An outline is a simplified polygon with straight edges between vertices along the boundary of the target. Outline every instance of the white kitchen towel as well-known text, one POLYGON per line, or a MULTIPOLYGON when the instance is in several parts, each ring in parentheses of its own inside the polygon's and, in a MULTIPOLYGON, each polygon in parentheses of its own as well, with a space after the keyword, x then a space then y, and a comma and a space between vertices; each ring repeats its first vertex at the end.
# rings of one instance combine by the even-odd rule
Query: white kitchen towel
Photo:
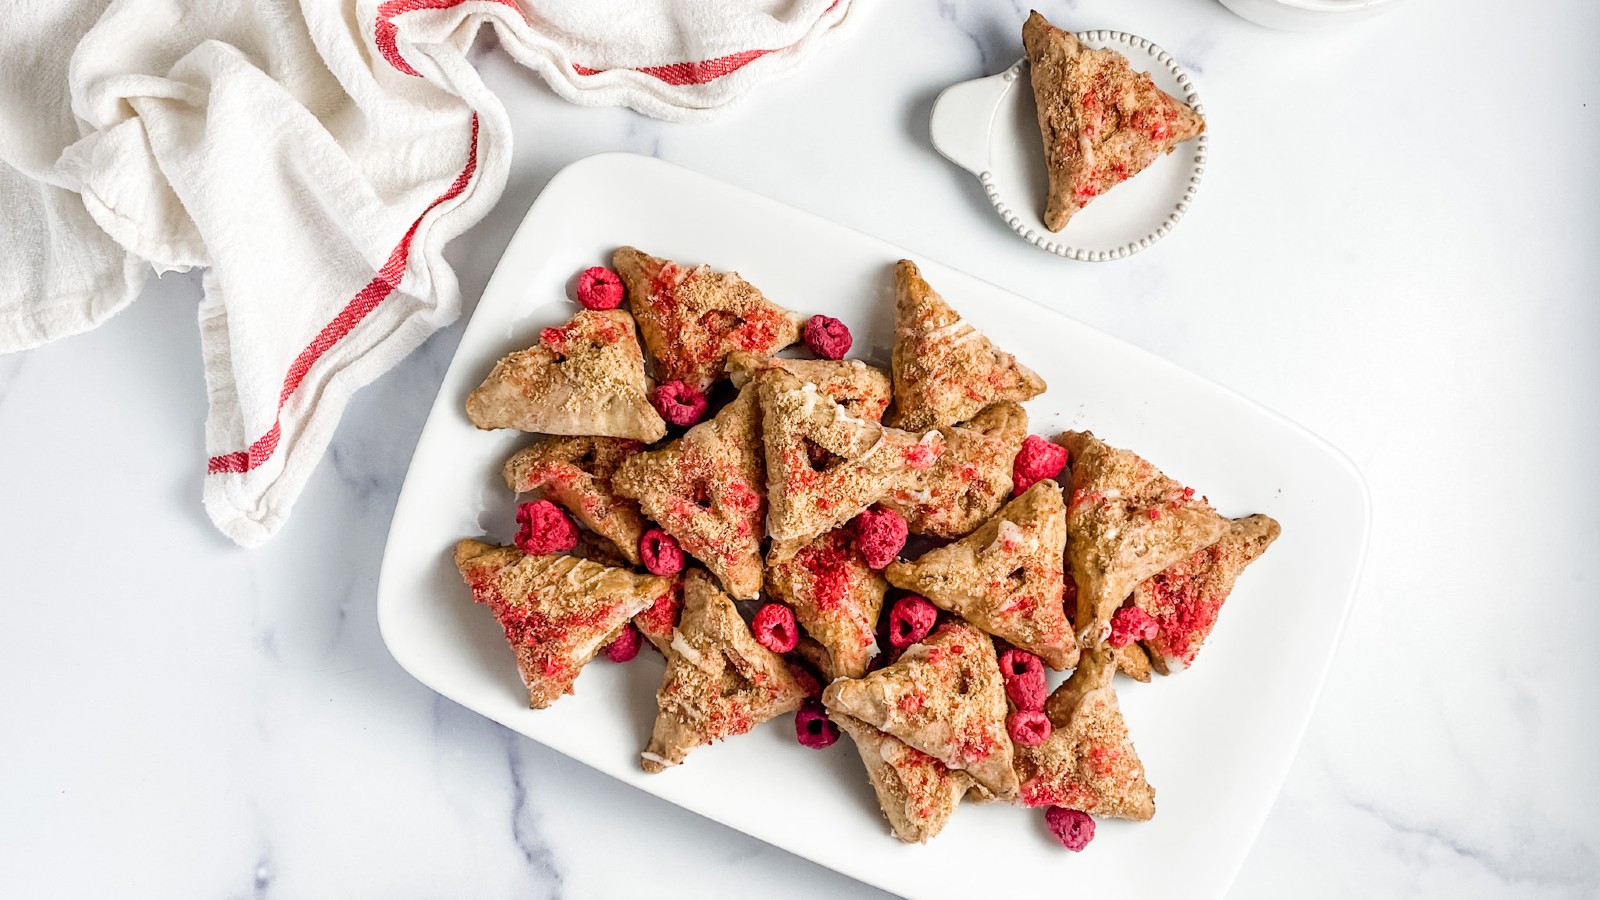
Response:
POLYGON ((0 297, 0 352, 22 349, 92 328, 133 300, 148 273, 205 267, 200 326, 210 406, 204 503, 216 525, 241 545, 257 545, 279 529, 323 453, 351 393, 382 374, 460 311, 458 286, 441 250, 492 207, 507 180, 511 134, 506 114, 467 61, 468 49, 483 26, 494 27, 502 47, 574 103, 624 106, 678 121, 705 116, 803 61, 849 22, 848 0, 83 0, 0 0, 0 297))

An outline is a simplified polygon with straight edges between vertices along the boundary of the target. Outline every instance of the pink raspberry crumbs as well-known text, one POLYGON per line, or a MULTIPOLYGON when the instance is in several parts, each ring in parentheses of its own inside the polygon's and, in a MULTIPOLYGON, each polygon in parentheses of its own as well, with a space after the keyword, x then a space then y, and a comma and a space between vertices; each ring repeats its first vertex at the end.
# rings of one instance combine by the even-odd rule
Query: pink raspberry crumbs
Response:
POLYGON ((708 400, 702 392, 680 381, 671 381, 659 385, 652 389, 649 396, 651 404, 668 424, 681 427, 692 426, 701 420, 708 408, 708 400))
POLYGON ((1019 746, 1034 747, 1042 744, 1051 736, 1052 726, 1044 712, 1036 710, 1020 709, 1011 713, 1006 722, 1007 730, 1013 742, 1019 746))
POLYGON ((650 528, 640 538, 639 551, 645 567, 651 574, 659 576, 669 576, 682 571, 685 565, 685 555, 677 541, 663 530, 659 528, 650 528))
POLYGON ((854 342, 848 328, 841 320, 823 315, 814 315, 804 326, 803 339, 808 348, 817 356, 830 360, 842 360, 854 342))
POLYGON ((1042 710, 1048 693, 1041 660, 1034 654, 1015 648, 1009 648, 1000 657, 1000 666, 1005 690, 1008 697, 1018 710, 1037 711, 1042 710))
POLYGON ((567 551, 576 545, 578 537, 577 527, 562 509, 547 499, 520 504, 515 517, 520 527, 513 542, 525 553, 531 555, 543 555, 567 551))
POLYGON ((882 570, 893 561, 908 539, 908 526, 905 519, 898 513, 891 510, 874 507, 863 512, 853 522, 857 546, 869 567, 876 570, 882 570))
POLYGON ((580 305, 589 310, 609 310, 618 308, 624 300, 624 289, 619 277, 616 273, 607 268, 598 266, 587 269, 579 275, 577 283, 577 298, 580 305))
POLYGON ((635 626, 630 623, 603 649, 608 660, 615 663, 626 663, 636 657, 640 649, 642 640, 641 634, 635 626))
POLYGON ((1129 606, 1118 609, 1113 615, 1111 622, 1111 631, 1107 641, 1112 647, 1122 648, 1136 641, 1152 640, 1159 632, 1159 624, 1147 612, 1136 606, 1129 606))
POLYGON ((1021 494, 1038 481, 1058 476, 1067 463, 1068 453, 1066 449, 1037 435, 1029 435, 1025 440, 1014 461, 1013 468, 1014 493, 1021 494))
POLYGON ((801 745, 814 749, 822 749, 832 745, 839 737, 839 727, 829 719, 821 703, 815 699, 805 701, 796 715, 795 724, 797 740, 801 745))
POLYGON ((1081 811, 1055 807, 1045 810, 1045 817, 1047 826, 1060 843, 1069 850, 1076 852, 1083 850, 1093 839, 1095 832, 1095 822, 1088 814, 1081 811))
POLYGON ((799 635, 795 617, 792 609, 782 603, 767 603, 758 610, 752 622, 752 631, 758 642, 764 647, 776 653, 786 653, 792 651, 797 646, 799 635))
POLYGON ((897 649, 903 649, 924 640, 931 631, 937 619, 937 608, 929 601, 918 595, 908 595, 899 599, 890 610, 888 639, 891 646, 897 649))

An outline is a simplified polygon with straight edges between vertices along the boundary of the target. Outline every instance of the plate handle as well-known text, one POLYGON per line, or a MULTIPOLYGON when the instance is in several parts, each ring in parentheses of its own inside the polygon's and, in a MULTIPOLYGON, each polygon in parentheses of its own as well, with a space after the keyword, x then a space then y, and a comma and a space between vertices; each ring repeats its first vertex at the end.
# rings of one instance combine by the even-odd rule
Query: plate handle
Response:
POLYGON ((1020 62, 998 74, 949 86, 937 97, 931 113, 930 130, 932 141, 938 151, 953 162, 976 175, 982 175, 990 170, 989 157, 990 136, 994 118, 1001 101, 1019 78, 1024 63, 1020 62))

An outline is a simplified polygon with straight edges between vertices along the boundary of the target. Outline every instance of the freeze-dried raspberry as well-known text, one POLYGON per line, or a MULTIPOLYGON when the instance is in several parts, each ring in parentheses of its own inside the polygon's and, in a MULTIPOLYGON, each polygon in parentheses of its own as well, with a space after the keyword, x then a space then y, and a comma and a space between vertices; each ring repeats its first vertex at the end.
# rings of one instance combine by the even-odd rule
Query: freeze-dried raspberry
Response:
POLYGON ((589 310, 605 310, 616 309, 622 304, 624 297, 624 288, 618 275, 610 269, 596 266, 590 268, 579 274, 576 291, 579 304, 589 310))
POLYGON ((633 659, 639 652, 642 640, 641 633, 630 622, 604 649, 604 653, 609 660, 616 663, 624 663, 633 659))
POLYGON ((898 513, 892 510, 875 507, 862 512, 853 522, 856 545, 870 568, 880 570, 891 564, 908 539, 908 526, 906 520, 898 513))
POLYGON ((520 528, 513 542, 528 555, 542 555, 568 551, 576 545, 578 537, 577 527, 562 509, 546 499, 520 504, 516 516, 520 528))
POLYGON ((903 649, 921 641, 926 638, 933 628, 937 618, 937 608, 929 601, 918 595, 908 595, 897 600, 891 610, 889 618, 888 640, 891 646, 897 649, 903 649))
POLYGON ((1055 807, 1045 810, 1045 817, 1048 828, 1064 847, 1075 852, 1083 850, 1093 839, 1095 831, 1095 822, 1088 814, 1081 811, 1055 807))
POLYGON ((1112 616, 1110 634, 1106 642, 1116 648, 1124 647, 1136 641, 1144 641, 1154 639, 1159 632, 1159 625, 1153 617, 1137 606, 1128 606, 1118 609, 1112 616))
POLYGON ((1050 737, 1052 730, 1051 724, 1044 712, 1036 710, 1020 709, 1011 713, 1006 722, 1008 733, 1014 743, 1021 746, 1032 747, 1041 745, 1050 737))
POLYGON ((658 527, 648 529, 641 537, 639 547, 640 554, 645 567, 651 574, 659 576, 669 576, 682 571, 685 565, 685 555, 677 540, 658 527))
POLYGON ((800 744, 813 749, 822 749, 832 745, 839 738, 839 728, 827 716, 823 706, 818 700, 806 700, 797 713, 795 721, 796 735, 800 744))
POLYGON ((1013 462, 1014 493, 1021 494, 1038 481, 1056 476, 1062 471, 1069 457, 1066 449, 1037 435, 1028 435, 1013 462))
POLYGON ((822 315, 814 315, 807 322, 803 330, 803 339, 807 346, 815 355, 828 360, 840 360, 848 353, 853 341, 847 326, 838 319, 822 315))
POLYGON ((694 425, 704 417, 708 407, 708 400, 702 392, 680 381, 670 381, 659 385, 652 389, 649 396, 652 405, 665 421, 673 425, 683 427, 694 425))
POLYGON ((752 622, 752 631, 758 642, 763 646, 776 653, 786 653, 791 651, 797 646, 799 634, 794 614, 791 608, 781 603, 767 603, 758 610, 752 622))
POLYGON ((1043 709, 1048 692, 1041 660, 1034 654, 1015 648, 1009 648, 1000 655, 999 662, 1006 694, 1016 708, 1020 710, 1038 711, 1043 709))

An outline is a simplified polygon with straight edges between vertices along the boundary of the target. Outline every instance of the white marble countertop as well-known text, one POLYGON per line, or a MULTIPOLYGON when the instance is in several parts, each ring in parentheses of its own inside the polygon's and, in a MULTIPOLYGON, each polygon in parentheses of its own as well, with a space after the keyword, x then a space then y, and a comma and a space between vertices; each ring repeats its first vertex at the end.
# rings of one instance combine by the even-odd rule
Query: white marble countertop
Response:
MULTIPOLYGON (((1017 57, 1023 7, 994 2, 886 5, 802 71, 709 125, 665 125, 622 111, 571 108, 487 45, 481 70, 507 103, 517 130, 515 167, 500 207, 450 249, 470 308, 525 210, 556 170, 594 151, 649 152, 841 221, 1050 304, 1236 389, 1321 433, 1356 459, 1372 485, 1375 515, 1369 566, 1346 639, 1293 771, 1230 897, 1578 898, 1600 896, 1600 689, 1584 661, 1600 630, 1600 206, 1600 96, 1590 63, 1600 9, 1579 1, 1510 7, 1416 0, 1387 17, 1331 34, 1287 35, 1252 27, 1210 0, 1044 3, 1046 14, 1072 28, 1112 27, 1148 36, 1176 54, 1203 90, 1212 134, 1208 178, 1187 220, 1160 246, 1127 262, 1069 264, 1019 242, 990 211, 976 183, 930 149, 927 112, 943 85, 1001 69, 1017 57)), ((0 896, 14 897, 867 897, 883 895, 597 775, 433 695, 394 664, 377 636, 372 599, 387 523, 425 412, 462 329, 451 327, 358 398, 287 529, 259 551, 236 550, 208 525, 199 502, 204 402, 195 316, 199 279, 169 275, 102 330, 0 361, 0 896)))

